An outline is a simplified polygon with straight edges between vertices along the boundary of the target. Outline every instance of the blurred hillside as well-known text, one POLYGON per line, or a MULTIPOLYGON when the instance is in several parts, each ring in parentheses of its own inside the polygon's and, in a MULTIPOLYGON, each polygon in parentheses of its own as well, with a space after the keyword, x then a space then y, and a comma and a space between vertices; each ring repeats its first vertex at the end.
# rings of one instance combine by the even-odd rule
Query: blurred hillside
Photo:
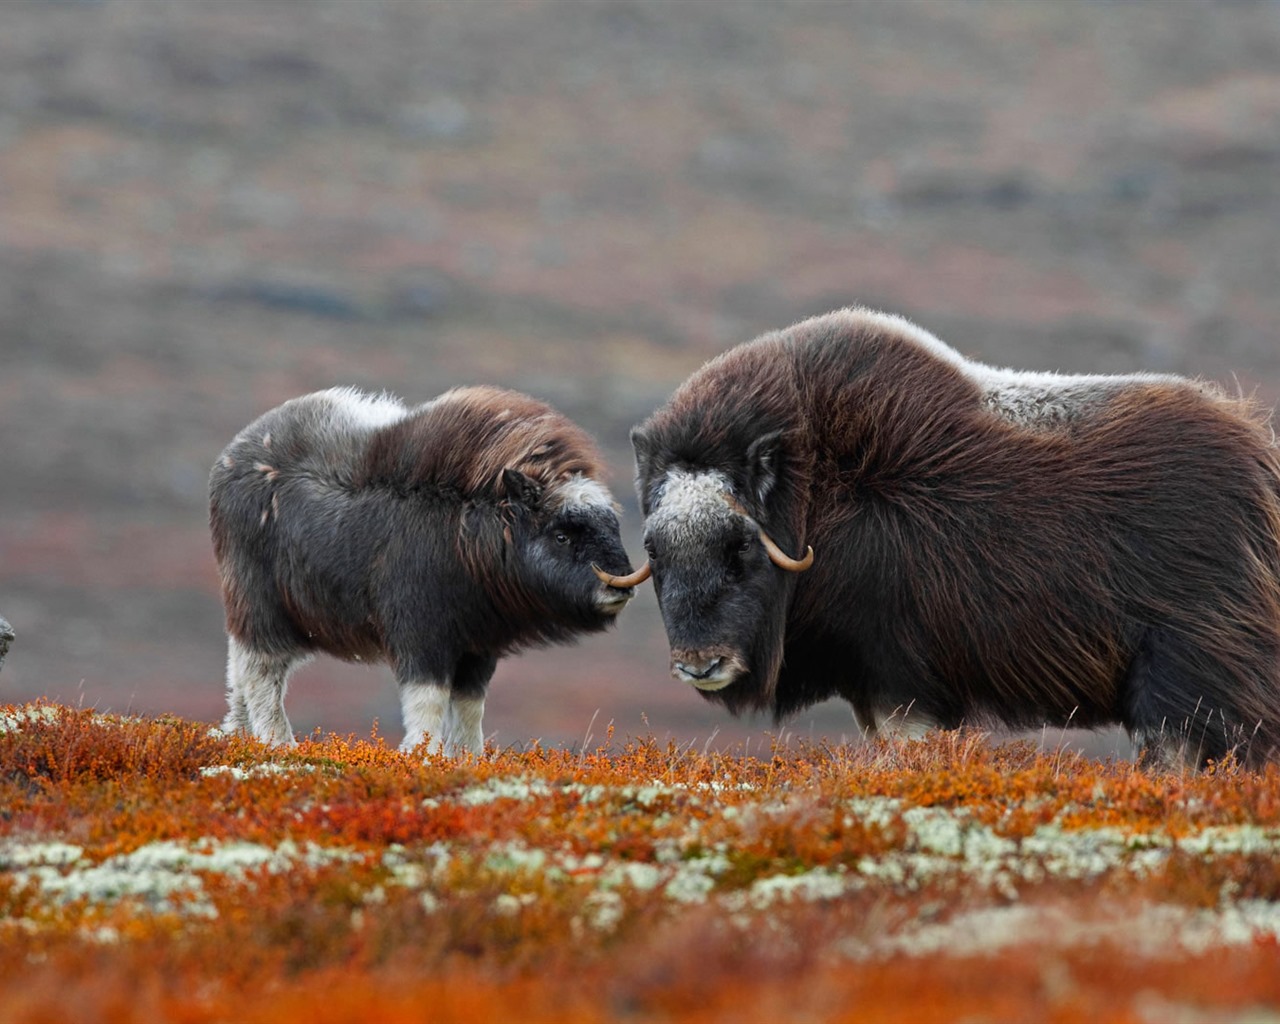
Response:
MULTIPOLYGON (((206 471, 226 441, 257 413, 295 394, 341 382, 394 391, 414 402, 466 381, 512 385, 549 400, 597 434, 608 452, 632 552, 640 552, 627 432, 708 356, 765 331, 844 304, 863 303, 907 314, 969 354, 994 363, 1072 371, 1169 370, 1232 381, 1274 403, 1280 392, 1280 3, 1073 3, 539 2, 13 0, 0 11, 0 610, 19 634, 0 678, 0 701, 46 696, 116 711, 169 711, 216 721, 222 715, 223 632, 206 523, 206 471)), ((608 637, 505 661, 492 688, 486 727, 500 743, 579 741, 613 721, 620 732, 716 743, 756 734, 767 722, 735 723, 667 676, 665 644, 650 591, 608 637)), ((298 674, 289 704, 294 725, 366 732, 372 717, 398 742, 399 710, 388 673, 319 661, 298 674)), ((800 734, 848 735, 848 710, 833 704, 791 724, 800 734)))

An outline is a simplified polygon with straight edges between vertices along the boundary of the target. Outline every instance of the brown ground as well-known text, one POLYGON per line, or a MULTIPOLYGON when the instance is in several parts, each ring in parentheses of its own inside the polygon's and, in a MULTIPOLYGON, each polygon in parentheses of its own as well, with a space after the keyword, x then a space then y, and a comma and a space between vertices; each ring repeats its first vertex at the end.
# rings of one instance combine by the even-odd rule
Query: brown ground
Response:
MULTIPOLYGON (((441 3, 371 0, 310 4, 171 0, 6 3, 0 40, 0 611, 19 633, 0 680, 0 701, 47 696, 111 709, 221 716, 222 618, 205 527, 206 467, 249 418, 293 394, 341 382, 390 389, 417 401, 456 383, 491 380, 548 398, 602 438, 628 511, 627 545, 640 551, 626 432, 708 355, 800 317, 857 301, 907 314, 974 356, 1003 364, 1074 371, 1170 370, 1236 381, 1273 403, 1280 395, 1280 19, 1275 3, 1033 3, 599 2, 441 3)), ((485 724, 500 743, 577 742, 607 726, 699 743, 758 735, 670 680, 655 605, 647 593, 611 637, 509 660, 499 670, 485 724)), ((321 661, 299 675, 290 707, 295 725, 365 732, 374 716, 398 740, 399 715, 388 675, 321 661)), ((803 735, 849 733, 847 713, 833 704, 792 724, 803 735)))

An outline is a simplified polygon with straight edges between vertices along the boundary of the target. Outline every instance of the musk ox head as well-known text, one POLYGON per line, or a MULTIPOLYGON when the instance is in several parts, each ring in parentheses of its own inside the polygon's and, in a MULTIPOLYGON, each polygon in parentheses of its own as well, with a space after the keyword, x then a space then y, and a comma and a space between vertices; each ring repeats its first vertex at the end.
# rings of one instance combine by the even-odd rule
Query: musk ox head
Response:
POLYGON ((765 432, 740 448, 737 455, 706 462, 674 450, 640 427, 631 434, 638 464, 638 485, 646 518, 644 540, 649 562, 635 576, 651 573, 670 644, 672 675, 733 710, 770 707, 781 658, 787 606, 798 574, 808 569, 814 560, 811 548, 799 559, 789 557, 781 545, 797 542, 783 512, 788 487, 779 485, 785 462, 783 431, 765 432))
POLYGON ((507 468, 502 472, 501 489, 506 495, 504 537, 506 551, 515 553, 520 581, 547 622, 572 632, 597 631, 611 624, 635 593, 631 586, 605 584, 600 574, 622 581, 632 570, 621 540, 617 505, 604 485, 578 472, 548 488, 517 469, 507 468))

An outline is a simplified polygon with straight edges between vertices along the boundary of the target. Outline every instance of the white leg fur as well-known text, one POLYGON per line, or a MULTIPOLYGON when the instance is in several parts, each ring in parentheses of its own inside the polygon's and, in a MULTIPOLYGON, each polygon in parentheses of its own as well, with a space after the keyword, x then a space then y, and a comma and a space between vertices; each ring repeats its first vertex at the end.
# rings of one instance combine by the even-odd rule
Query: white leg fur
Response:
POLYGON ((880 735, 887 737, 913 741, 922 739, 932 730, 936 728, 934 724, 921 718, 907 719, 892 716, 881 723, 878 731, 880 735))
POLYGON ((408 752, 429 738, 431 742, 430 750, 434 753, 443 750, 446 714, 449 706, 449 689, 434 682, 410 681, 400 683, 400 694, 405 735, 399 750, 408 752))
POLYGON ((1140 763, 1152 771, 1173 773, 1184 772, 1198 763, 1198 757, 1189 756, 1195 752, 1190 749, 1190 739, 1184 735, 1177 735, 1172 730, 1162 729, 1138 730, 1133 737, 1140 755, 1140 763))
POLYGON ((275 744, 291 744, 295 742, 284 704, 288 675, 294 664, 289 659, 273 658, 248 649, 232 638, 229 642, 228 671, 228 692, 229 710, 223 727, 229 731, 247 730, 256 738, 275 744))
POLYGON ((229 638, 226 677, 228 711, 221 726, 224 731, 230 733, 248 733, 251 729, 246 701, 241 686, 241 670, 240 665, 243 658, 243 651, 235 640, 229 638))
POLYGON ((906 707, 899 707, 867 728, 855 714, 855 721, 868 737, 879 736, 902 740, 918 740, 924 738, 929 732, 937 727, 936 723, 907 705, 906 707))
POLYGON ((483 696, 477 698, 463 699, 453 696, 450 701, 450 717, 449 739, 451 751, 456 754, 467 752, 477 755, 484 754, 484 740, 482 722, 485 700, 483 696))

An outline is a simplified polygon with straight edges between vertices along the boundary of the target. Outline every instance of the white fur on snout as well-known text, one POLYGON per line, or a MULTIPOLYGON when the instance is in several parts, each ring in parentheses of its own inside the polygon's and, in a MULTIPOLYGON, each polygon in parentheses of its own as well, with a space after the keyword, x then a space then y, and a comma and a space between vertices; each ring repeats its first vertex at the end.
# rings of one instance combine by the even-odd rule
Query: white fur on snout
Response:
POLYGON ((691 684, 697 689, 708 692, 718 691, 732 684, 738 678, 738 673, 734 668, 721 665, 712 675, 701 677, 692 674, 685 669, 674 665, 671 673, 674 678, 691 684))
POLYGON ((702 691, 712 692, 725 688, 746 673, 746 666, 741 657, 733 652, 704 652, 700 655, 695 652, 686 651, 678 654, 673 652, 671 664, 671 673, 674 678, 691 684, 702 691), (696 664, 704 661, 708 662, 712 660, 720 661, 714 671, 704 676, 697 675, 686 668, 686 662, 696 664))
POLYGON ((595 606, 601 613, 617 615, 628 604, 633 597, 635 593, 624 593, 615 588, 602 585, 595 591, 595 606))

